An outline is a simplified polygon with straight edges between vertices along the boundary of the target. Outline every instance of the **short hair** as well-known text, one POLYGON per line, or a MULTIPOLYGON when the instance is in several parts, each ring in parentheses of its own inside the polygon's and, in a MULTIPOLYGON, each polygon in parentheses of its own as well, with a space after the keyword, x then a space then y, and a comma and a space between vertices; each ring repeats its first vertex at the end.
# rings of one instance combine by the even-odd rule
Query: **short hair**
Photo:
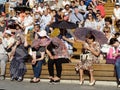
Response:
POLYGON ((86 38, 90 39, 94 39, 92 40, 95 41, 95 36, 89 33, 89 34, 86 35, 86 38))
POLYGON ((118 42, 117 38, 111 38, 109 44, 112 45, 116 43, 117 42, 118 42))
POLYGON ((112 20, 111 17, 106 17, 105 20, 105 22, 110 22, 108 23, 112 24, 112 20))

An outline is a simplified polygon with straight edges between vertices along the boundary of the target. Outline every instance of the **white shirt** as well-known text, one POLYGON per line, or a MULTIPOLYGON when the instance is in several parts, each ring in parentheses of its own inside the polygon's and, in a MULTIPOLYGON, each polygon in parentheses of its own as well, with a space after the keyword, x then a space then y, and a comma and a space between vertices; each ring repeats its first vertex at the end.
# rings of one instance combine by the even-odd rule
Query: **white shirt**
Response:
POLYGON ((24 26, 26 26, 30 25, 31 26, 30 24, 32 24, 34 20, 32 19, 34 18, 29 15, 27 18, 26 16, 23 22, 24 26))
POLYGON ((85 23, 84 27, 89 27, 95 29, 97 29, 97 24, 95 20, 91 22, 92 21, 86 20, 85 23))
POLYGON ((120 20, 120 8, 116 9, 115 7, 114 9, 114 13, 118 20, 119 18, 120 20))
POLYGON ((41 8, 43 7, 38 7, 38 12, 39 10, 42 14, 43 12, 44 11, 47 9, 45 7, 41 8))
POLYGON ((43 15, 41 18, 40 23, 40 27, 43 29, 45 29, 46 25, 49 24, 52 18, 50 14, 46 15, 48 16, 43 15))

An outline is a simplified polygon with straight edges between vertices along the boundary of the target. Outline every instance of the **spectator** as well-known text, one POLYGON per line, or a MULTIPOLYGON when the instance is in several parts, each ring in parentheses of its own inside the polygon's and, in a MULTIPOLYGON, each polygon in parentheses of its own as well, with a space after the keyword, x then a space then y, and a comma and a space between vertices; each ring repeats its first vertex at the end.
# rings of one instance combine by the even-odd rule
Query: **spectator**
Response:
POLYGON ((26 11, 25 14, 26 14, 25 18, 23 22, 23 28, 25 28, 25 34, 29 33, 28 32, 28 30, 32 30, 33 29, 33 25, 34 21, 33 17, 31 16, 29 11, 26 11))
POLYGON ((117 76, 116 74, 118 82, 118 86, 120 89, 120 66, 119 68, 120 64, 120 44, 116 38, 111 38, 110 41, 111 48, 109 49, 109 53, 107 54, 107 58, 110 60, 106 63, 110 62, 108 63, 112 63, 115 64, 115 68, 116 72, 117 76))
POLYGON ((47 10, 45 10, 44 15, 43 14, 40 21, 40 25, 41 29, 48 31, 46 32, 49 33, 49 26, 52 19, 51 15, 49 14, 47 10))
POLYGON ((83 25, 84 19, 82 14, 80 13, 79 12, 78 7, 74 8, 74 13, 71 13, 69 18, 70 22, 72 22, 78 25, 78 27, 81 27, 83 25))
POLYGON ((79 3, 78 8, 80 13, 83 15, 85 14, 87 10, 87 6, 85 4, 84 0, 80 0, 79 3))
POLYGON ((106 17, 105 16, 105 10, 104 3, 103 2, 99 0, 97 6, 96 5, 96 10, 99 10, 102 18, 106 17))
POLYGON ((109 43, 110 39, 114 37, 114 34, 111 33, 110 28, 111 27, 104 27, 103 31, 105 35, 108 40, 108 44, 109 43))
POLYGON ((55 37, 56 38, 52 38, 52 40, 50 44, 48 46, 46 51, 50 59, 48 61, 48 68, 49 74, 50 84, 53 83, 59 83, 61 78, 62 70, 62 61, 63 61, 69 58, 69 53, 68 55, 67 49, 65 45, 59 38, 55 37), (56 76, 55 78, 54 74, 54 65, 55 63, 57 75, 56 76))
POLYGON ((80 61, 78 65, 77 63, 76 70, 79 71, 80 84, 81 86, 84 82, 83 73, 84 70, 88 70, 90 75, 90 81, 89 85, 92 85, 90 86, 95 85, 95 79, 93 73, 94 69, 93 68, 93 63, 98 63, 98 57, 100 54, 100 47, 99 43, 95 42, 95 37, 93 35, 89 34, 86 36, 86 42, 84 44, 83 49, 84 51, 80 58, 80 61), (88 55, 89 56, 85 57, 86 53, 88 55), (82 56, 83 55, 85 56, 82 56))
POLYGON ((43 15, 43 13, 46 9, 44 4, 45 3, 41 2, 39 8, 38 8, 40 12, 41 15, 43 15))
POLYGON ((84 24, 84 27, 89 27, 95 29, 97 29, 97 21, 96 23, 94 16, 93 18, 92 13, 88 13, 88 16, 84 24))
POLYGON ((25 37, 25 41, 26 42, 22 43, 22 40, 20 36, 19 36, 16 38, 17 40, 14 47, 13 48, 11 52, 11 54, 13 57, 10 64, 10 71, 11 81, 14 81, 15 79, 19 82, 21 82, 23 79, 25 72, 26 72, 25 59, 24 57, 27 55, 27 51, 28 47, 27 42, 25 37))
POLYGON ((104 28, 105 26, 110 27, 111 33, 114 34, 115 34, 116 31, 115 30, 114 25, 112 25, 112 21, 111 17, 105 17, 105 24, 104 28))
POLYGON ((69 15, 72 11, 72 8, 71 10, 69 3, 68 5, 67 3, 62 11, 64 13, 68 13, 69 15))
POLYGON ((113 25, 115 25, 115 22, 119 20, 120 18, 120 4, 118 3, 116 3, 113 11, 112 21, 113 19, 112 24, 113 25))
POLYGON ((48 44, 44 45, 41 44, 45 44, 47 40, 48 43, 49 38, 48 40, 47 32, 44 30, 43 30, 38 33, 40 37, 39 39, 35 39, 39 42, 34 42, 33 40, 32 53, 32 58, 33 56, 32 64, 34 75, 33 80, 32 78, 30 82, 33 83, 38 83, 40 81, 40 77, 42 69, 42 65, 44 61, 45 55, 45 50, 47 49, 45 49, 47 45, 48 44), (37 44, 35 46, 35 43, 39 43, 37 44))
POLYGON ((100 13, 96 13, 96 18, 97 26, 97 30, 102 31, 105 25, 105 23, 104 18, 102 18, 100 13))
MULTIPOLYGON (((7 50, 9 53, 7 54, 11 54, 10 53, 15 42, 15 40, 12 36, 11 30, 6 30, 4 34, 4 37, 7 42, 7 46, 8 44, 7 49, 7 50)), ((9 60, 10 60, 10 56, 9 55, 9 60)))
POLYGON ((4 80, 5 78, 5 72, 6 64, 8 60, 8 57, 6 49, 7 48, 7 44, 5 40, 3 39, 5 38, 0 37, 0 63, 1 73, 0 80, 4 80))

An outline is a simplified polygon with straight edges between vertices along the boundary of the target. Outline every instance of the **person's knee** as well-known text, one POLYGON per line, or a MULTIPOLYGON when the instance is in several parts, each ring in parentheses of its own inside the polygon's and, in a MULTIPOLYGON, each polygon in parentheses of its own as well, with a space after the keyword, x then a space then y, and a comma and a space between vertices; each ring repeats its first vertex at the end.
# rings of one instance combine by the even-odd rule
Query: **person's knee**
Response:
POLYGON ((119 67, 120 65, 120 63, 116 62, 115 65, 115 67, 119 67))

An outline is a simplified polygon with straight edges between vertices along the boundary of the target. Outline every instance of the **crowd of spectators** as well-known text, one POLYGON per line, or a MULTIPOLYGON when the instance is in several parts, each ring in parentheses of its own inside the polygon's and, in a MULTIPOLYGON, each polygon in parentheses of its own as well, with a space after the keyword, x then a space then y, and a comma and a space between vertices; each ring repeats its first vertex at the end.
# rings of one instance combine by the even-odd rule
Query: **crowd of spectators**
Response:
MULTIPOLYGON (((5 73, 5 68, 8 57, 10 62, 10 69, 11 81, 15 80, 22 81, 24 75, 26 71, 25 62, 24 56, 26 55, 27 51, 29 51, 29 54, 32 55, 33 60, 32 61, 31 60, 33 69, 34 75, 33 79, 29 82, 36 83, 40 81, 40 76, 42 68, 43 61, 45 57, 45 53, 47 53, 50 59, 48 62, 48 69, 50 77, 50 83, 56 83, 60 82, 61 77, 62 67, 61 59, 70 59, 70 55, 71 57, 73 53, 73 42, 78 41, 86 45, 88 45, 83 48, 87 49, 94 58, 88 60, 83 63, 82 61, 78 64, 77 65, 77 69, 79 69, 80 75, 80 85, 84 84, 83 83, 83 70, 87 70, 90 71, 90 84, 88 85, 93 85, 95 84, 95 80, 93 76, 93 69, 92 64, 93 66, 95 59, 96 61, 101 54, 106 60, 106 64, 115 64, 117 69, 116 69, 119 76, 119 69, 118 65, 120 66, 119 62, 116 63, 115 60, 120 60, 120 44, 119 46, 120 38, 120 5, 119 1, 114 1, 115 3, 113 11, 113 15, 110 16, 112 17, 107 17, 106 14, 105 10, 105 6, 104 6, 107 1, 97 0, 62 0, 64 1, 58 0, 50 0, 46 1, 40 0, 3 0, 3 1, 0 5, 1 14, 0 17, 0 49, 0 60, 3 65, 1 69, 1 79, 4 79, 5 73), (76 39, 68 30, 64 30, 64 26, 61 30, 56 29, 52 24, 62 22, 60 21, 70 22, 74 24, 79 28, 83 27, 90 28, 97 30, 103 33, 107 39, 108 40, 106 44, 107 45, 99 45, 99 44, 95 42, 95 37, 91 35, 87 36, 86 38, 86 42, 81 41, 77 40, 76 39), (22 10, 16 10, 15 7, 22 7, 25 6, 31 8, 28 10, 20 9, 22 10), (8 6, 9 13, 5 13, 5 2, 9 3, 9 8, 8 6), (55 78, 53 70, 54 72, 54 70, 53 66, 55 63, 57 70, 57 75, 55 78), (115 48, 115 51, 114 49, 112 50, 114 54, 115 55, 111 56, 109 47, 115 48), (50 35, 54 33, 55 35, 51 39, 50 35)), ((120 79, 118 76, 118 85, 120 88, 120 79)))

